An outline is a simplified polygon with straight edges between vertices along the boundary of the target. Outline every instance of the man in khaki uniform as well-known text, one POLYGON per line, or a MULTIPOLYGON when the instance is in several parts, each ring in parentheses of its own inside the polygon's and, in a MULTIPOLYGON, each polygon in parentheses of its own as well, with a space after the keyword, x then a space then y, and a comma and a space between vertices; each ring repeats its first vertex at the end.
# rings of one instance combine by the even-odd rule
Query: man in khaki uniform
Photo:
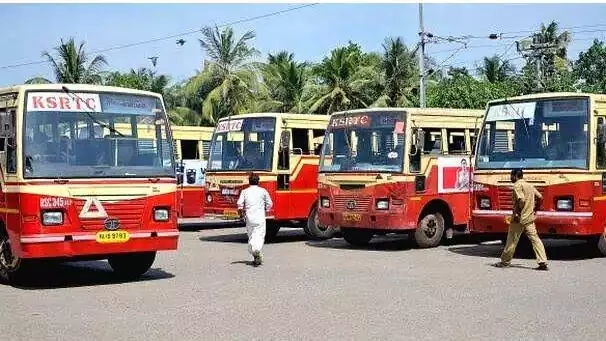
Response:
POLYGON ((546 253, 543 244, 538 236, 534 222, 535 216, 536 203, 535 198, 542 200, 542 195, 537 191, 535 187, 527 182, 523 178, 523 172, 520 168, 511 171, 511 180, 513 184, 512 200, 513 204, 513 213, 509 227, 506 244, 501 256, 501 261, 495 264, 496 267, 508 267, 513 257, 520 237, 523 232, 526 234, 532 245, 538 264, 537 270, 548 270, 546 253))

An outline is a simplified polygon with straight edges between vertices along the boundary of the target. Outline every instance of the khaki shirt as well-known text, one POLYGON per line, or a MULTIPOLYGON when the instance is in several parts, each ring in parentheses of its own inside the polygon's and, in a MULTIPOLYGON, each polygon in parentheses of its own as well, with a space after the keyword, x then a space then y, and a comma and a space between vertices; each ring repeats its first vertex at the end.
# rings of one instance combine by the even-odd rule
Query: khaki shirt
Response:
POLYGON ((535 207, 535 198, 542 199, 542 195, 537 191, 535 187, 524 180, 520 179, 514 184, 512 193, 513 207, 513 222, 515 222, 518 216, 520 224, 525 225, 535 222, 535 217, 534 209, 535 207))

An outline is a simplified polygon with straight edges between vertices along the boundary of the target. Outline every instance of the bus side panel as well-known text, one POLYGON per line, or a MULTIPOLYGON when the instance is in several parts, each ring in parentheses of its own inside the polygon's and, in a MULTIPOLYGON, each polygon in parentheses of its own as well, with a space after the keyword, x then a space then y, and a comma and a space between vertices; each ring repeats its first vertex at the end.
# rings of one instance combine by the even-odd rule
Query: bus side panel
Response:
POLYGON ((197 217, 201 217, 204 212, 204 192, 205 194, 204 187, 195 187, 187 186, 189 187, 179 188, 178 191, 178 197, 182 198, 181 207, 181 216, 186 218, 197 217))
POLYGON ((20 235, 22 227, 21 223, 23 212, 21 208, 19 194, 15 193, 6 193, 6 205, 5 211, 2 215, 4 219, 5 227, 9 235, 10 241, 13 246, 13 252, 17 252, 17 256, 20 249, 20 235))
POLYGON ((318 184, 317 180, 318 170, 318 157, 312 157, 303 157, 300 163, 295 169, 293 173, 293 178, 290 182, 288 191, 290 212, 288 214, 288 219, 303 219, 308 217, 311 211, 312 206, 317 200, 317 190, 318 184))

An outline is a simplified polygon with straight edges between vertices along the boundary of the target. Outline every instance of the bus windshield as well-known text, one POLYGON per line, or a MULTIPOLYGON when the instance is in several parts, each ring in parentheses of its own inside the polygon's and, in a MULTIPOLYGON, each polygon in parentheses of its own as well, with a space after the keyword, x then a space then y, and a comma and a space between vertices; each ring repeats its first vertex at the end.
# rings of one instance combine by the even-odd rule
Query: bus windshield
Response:
POLYGON ((320 164, 320 172, 357 172, 361 171, 382 172, 401 172, 403 168, 403 153, 405 121, 403 112, 387 112, 367 113, 335 114, 331 117, 325 137, 320 164))
POLYGON ((477 169, 510 169, 515 168, 534 169, 569 168, 586 169, 588 165, 588 99, 584 97, 578 98, 550 99, 509 103, 499 103, 490 106, 486 114, 485 125, 480 138, 476 163, 477 169))
POLYGON ((274 143, 275 137, 275 118, 268 117, 266 118, 250 118, 222 120, 218 124, 213 135, 209 161, 209 169, 217 171, 251 171, 255 170, 266 171, 271 171, 272 167, 274 143))
POLYGON ((24 157, 24 178, 154 177, 161 176, 173 177, 175 172, 172 142, 168 133, 168 123, 159 98, 150 96, 112 93, 89 93, 29 92, 27 98, 27 106, 24 117, 23 151, 24 157))

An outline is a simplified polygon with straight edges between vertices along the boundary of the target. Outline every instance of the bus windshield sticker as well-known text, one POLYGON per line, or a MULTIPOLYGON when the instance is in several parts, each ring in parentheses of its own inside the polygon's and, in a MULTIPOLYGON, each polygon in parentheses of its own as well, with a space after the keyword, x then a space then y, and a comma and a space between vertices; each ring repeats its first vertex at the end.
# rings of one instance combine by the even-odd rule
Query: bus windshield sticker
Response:
POLYGON ((216 131, 217 133, 221 133, 231 131, 240 131, 242 128, 243 121, 244 120, 241 119, 237 120, 228 120, 220 121, 217 126, 216 131))
POLYGON ((559 117, 582 117, 587 115, 587 101, 584 99, 572 99, 570 100, 562 100, 546 101, 544 107, 544 117, 548 118, 559 117))
POLYGON ((395 124, 394 133, 399 134, 403 134, 404 132, 404 122, 400 121, 397 121, 395 124))
POLYGON ((499 104, 490 106, 488 112, 486 116, 486 122, 502 121, 509 120, 514 120, 534 118, 535 112, 536 102, 528 102, 526 103, 515 103, 499 104))

